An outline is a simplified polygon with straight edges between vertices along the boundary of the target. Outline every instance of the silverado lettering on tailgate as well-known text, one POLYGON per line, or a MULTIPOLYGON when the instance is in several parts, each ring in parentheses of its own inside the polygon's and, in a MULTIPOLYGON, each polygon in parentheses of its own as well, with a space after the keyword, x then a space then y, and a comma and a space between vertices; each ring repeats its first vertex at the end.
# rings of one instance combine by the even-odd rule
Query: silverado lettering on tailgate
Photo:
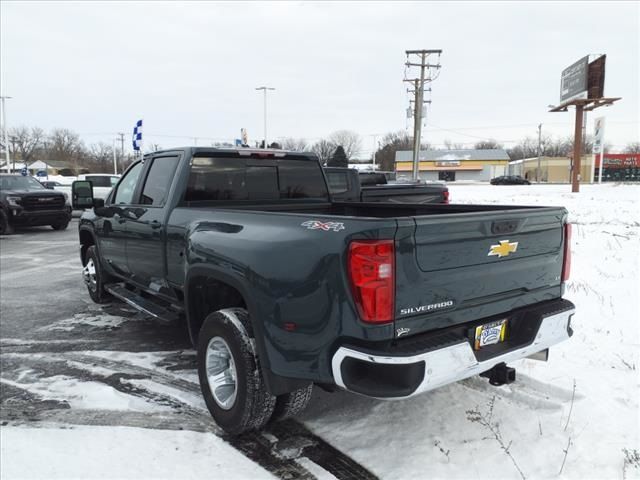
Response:
POLYGON ((450 307, 454 305, 454 300, 448 300, 442 302, 414 307, 402 308, 400 312, 402 316, 403 315, 408 315, 422 313, 426 313, 450 307))

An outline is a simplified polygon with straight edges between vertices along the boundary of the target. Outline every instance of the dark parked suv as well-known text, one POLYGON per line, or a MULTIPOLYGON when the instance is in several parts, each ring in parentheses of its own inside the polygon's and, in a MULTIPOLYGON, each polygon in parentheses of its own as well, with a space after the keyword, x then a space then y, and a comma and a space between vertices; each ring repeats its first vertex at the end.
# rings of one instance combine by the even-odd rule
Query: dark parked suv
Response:
POLYGON ((49 225, 55 230, 66 229, 71 219, 71 208, 66 205, 64 193, 48 189, 32 177, 10 174, 1 174, 0 179, 0 234, 11 233, 14 226, 38 226, 49 225))

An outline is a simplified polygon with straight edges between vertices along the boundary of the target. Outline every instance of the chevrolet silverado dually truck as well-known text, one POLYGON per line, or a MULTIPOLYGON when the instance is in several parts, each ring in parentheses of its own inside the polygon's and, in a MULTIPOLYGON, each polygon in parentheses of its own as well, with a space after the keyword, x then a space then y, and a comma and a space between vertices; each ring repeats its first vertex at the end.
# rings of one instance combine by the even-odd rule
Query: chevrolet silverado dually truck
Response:
POLYGON ((151 153, 131 165, 105 200, 93 199, 90 182, 74 182, 73 207, 86 209, 78 223, 83 276, 91 298, 100 303, 115 297, 151 315, 162 318, 184 319, 191 339, 197 350, 198 373, 204 399, 215 421, 228 433, 236 434, 297 413, 307 405, 314 384, 330 390, 338 388, 381 399, 402 399, 481 373, 497 385, 512 381, 516 372, 505 364, 525 357, 546 358, 549 348, 570 337, 574 305, 562 297, 570 266, 570 229, 565 208, 488 205, 394 204, 332 201, 321 164, 313 154, 268 150, 189 147, 151 153))

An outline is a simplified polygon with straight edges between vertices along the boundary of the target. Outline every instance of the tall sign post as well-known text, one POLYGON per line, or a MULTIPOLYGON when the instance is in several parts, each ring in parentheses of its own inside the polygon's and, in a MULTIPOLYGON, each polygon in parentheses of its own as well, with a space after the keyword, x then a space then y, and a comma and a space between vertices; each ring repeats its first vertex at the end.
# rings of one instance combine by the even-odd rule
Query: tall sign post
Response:
POLYGON ((564 70, 561 75, 560 104, 552 108, 549 112, 566 112, 570 106, 575 106, 575 124, 573 158, 571 173, 572 192, 579 192, 580 184, 582 142, 583 114, 602 106, 608 106, 621 99, 621 97, 604 97, 604 90, 605 66, 606 55, 601 55, 593 61, 589 63, 589 56, 585 56, 564 70))
POLYGON ((604 166, 604 137, 605 117, 600 117, 595 119, 594 130, 594 157, 592 165, 592 182, 595 183, 595 159, 598 154, 600 155, 600 163, 598 179, 598 183, 602 183, 602 173, 604 166))

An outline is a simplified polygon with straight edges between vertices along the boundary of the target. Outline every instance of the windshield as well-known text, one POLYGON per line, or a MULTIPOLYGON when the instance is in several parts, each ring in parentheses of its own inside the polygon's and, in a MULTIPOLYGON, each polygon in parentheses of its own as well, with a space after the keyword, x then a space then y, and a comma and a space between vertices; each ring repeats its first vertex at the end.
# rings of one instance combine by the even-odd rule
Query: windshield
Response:
POLYGON ((32 177, 24 176, 2 176, 0 179, 0 188, 3 190, 39 190, 46 189, 43 185, 32 177))

